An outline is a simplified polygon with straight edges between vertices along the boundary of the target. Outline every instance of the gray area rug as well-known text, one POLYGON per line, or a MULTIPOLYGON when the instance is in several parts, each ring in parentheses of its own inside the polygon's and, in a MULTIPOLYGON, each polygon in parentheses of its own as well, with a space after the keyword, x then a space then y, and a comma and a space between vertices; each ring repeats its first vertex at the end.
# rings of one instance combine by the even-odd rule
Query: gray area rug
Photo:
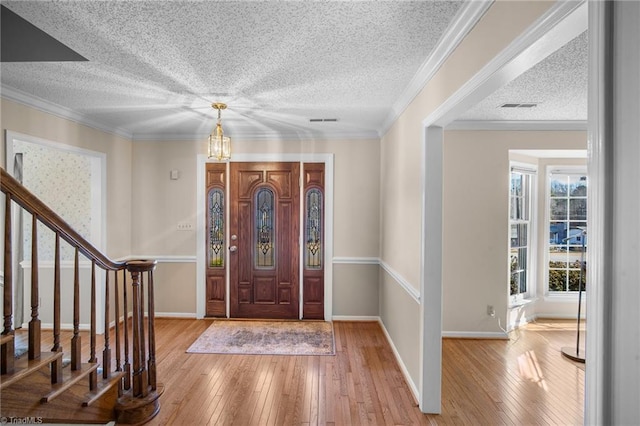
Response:
POLYGON ((211 324, 188 349, 187 353, 232 354, 291 355, 335 355, 335 347, 332 323, 323 321, 261 321, 214 320, 211 324))

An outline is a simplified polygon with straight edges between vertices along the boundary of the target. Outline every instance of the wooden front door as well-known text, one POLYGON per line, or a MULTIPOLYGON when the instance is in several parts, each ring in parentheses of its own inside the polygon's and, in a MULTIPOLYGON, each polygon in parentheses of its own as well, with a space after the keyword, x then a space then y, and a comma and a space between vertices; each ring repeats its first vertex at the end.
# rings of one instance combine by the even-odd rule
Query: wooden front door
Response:
POLYGON ((230 163, 230 227, 229 254, 230 276, 230 316, 237 318, 266 318, 299 319, 299 217, 300 163, 230 163))

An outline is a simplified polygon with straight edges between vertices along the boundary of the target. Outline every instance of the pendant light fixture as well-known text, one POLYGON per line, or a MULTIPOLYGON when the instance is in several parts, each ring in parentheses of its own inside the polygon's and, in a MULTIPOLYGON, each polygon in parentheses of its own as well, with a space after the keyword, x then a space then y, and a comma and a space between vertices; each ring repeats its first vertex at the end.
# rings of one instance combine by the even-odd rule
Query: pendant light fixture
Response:
POLYGON ((213 131, 210 135, 208 141, 208 157, 211 159, 215 159, 219 161, 225 161, 230 159, 231 153, 231 142, 229 137, 224 136, 224 135, 221 123, 221 110, 227 109, 227 105, 223 103, 213 103, 212 107, 218 111, 217 124, 213 131))

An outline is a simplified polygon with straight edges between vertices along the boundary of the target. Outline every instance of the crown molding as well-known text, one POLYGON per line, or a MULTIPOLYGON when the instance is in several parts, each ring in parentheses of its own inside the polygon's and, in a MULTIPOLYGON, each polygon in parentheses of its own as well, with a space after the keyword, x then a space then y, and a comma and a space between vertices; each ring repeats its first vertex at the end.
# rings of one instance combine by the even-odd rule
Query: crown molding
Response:
POLYGON ((514 40, 444 102, 437 107, 423 122, 424 127, 435 125, 443 127, 448 125, 470 107, 523 73, 587 29, 587 2, 583 0, 556 2, 526 30, 519 37, 514 40))
MULTIPOLYGON (((353 139, 359 140, 366 139, 372 139, 379 140, 379 133, 375 131, 355 131, 311 132, 299 131, 301 132, 265 132, 261 133, 247 132, 235 135, 228 134, 232 141, 241 141, 245 142, 258 141, 310 141, 315 140, 319 141, 353 139)), ((168 133, 133 133, 131 139, 134 141, 189 141, 206 143, 209 134, 178 133, 174 134, 168 133)))
POLYGON ((587 120, 534 120, 528 121, 524 120, 520 121, 512 120, 499 121, 491 120, 458 120, 446 125, 445 130, 476 130, 499 131, 587 131, 587 120))
POLYGON ((128 139, 132 139, 132 134, 124 129, 111 127, 91 119, 71 109, 43 99, 6 85, 2 83, 0 96, 4 98, 55 116, 75 122, 95 129, 128 139))
MULTIPOLYGON (((2 83, 0 94, 2 98, 19 103, 37 110, 93 128, 97 130, 109 133, 134 141, 202 141, 203 143, 207 140, 208 134, 183 133, 132 133, 120 128, 114 128, 91 119, 71 109, 43 99, 6 85, 2 83)), ((257 133, 249 132, 240 134, 236 136, 230 135, 233 140, 244 141, 306 141, 313 140, 366 139, 380 139, 380 134, 375 131, 346 131, 324 132, 277 132, 257 133)))
POLYGON ((454 19, 440 39, 433 51, 420 67, 399 98, 393 105, 389 114, 384 122, 379 135, 384 135, 409 105, 436 73, 459 44, 467 35, 486 12, 493 3, 494 0, 480 0, 478 1, 469 1, 464 4, 454 19))

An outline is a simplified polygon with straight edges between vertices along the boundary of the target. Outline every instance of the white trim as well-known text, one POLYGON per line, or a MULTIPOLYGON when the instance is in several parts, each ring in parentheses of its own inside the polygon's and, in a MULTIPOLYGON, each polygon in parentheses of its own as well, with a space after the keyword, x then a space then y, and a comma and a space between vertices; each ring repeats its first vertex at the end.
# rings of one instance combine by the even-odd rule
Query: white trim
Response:
POLYGON ((340 315, 336 315, 332 317, 333 322, 334 321, 345 321, 349 322, 349 321, 353 322, 366 321, 374 321, 379 322, 381 317, 377 316, 360 316, 340 315))
POLYGON ((607 384, 610 361, 605 355, 610 353, 607 335, 612 323, 606 309, 607 293, 604 289, 611 280, 611 271, 607 261, 606 253, 611 253, 613 244, 607 228, 612 216, 608 208, 611 204, 613 179, 609 161, 613 150, 610 138, 612 130, 611 112, 613 107, 610 91, 613 85, 612 62, 610 58, 613 20, 613 2, 589 1, 588 80, 588 160, 589 182, 587 190, 588 218, 587 224, 591 249, 587 251, 587 279, 590 296, 587 301, 587 310, 589 317, 586 327, 586 343, 585 350, 590 356, 585 370, 584 425, 599 425, 608 423, 610 406, 608 402, 611 389, 607 384))
POLYGON ((560 120, 556 121, 550 120, 538 120, 526 121, 506 120, 502 121, 486 120, 456 120, 447 125, 446 130, 476 130, 499 131, 507 131, 511 130, 516 131, 587 131, 587 120, 560 120))
MULTIPOLYGON (((206 186, 204 182, 205 178, 207 157, 202 154, 198 154, 196 162, 196 182, 194 182, 196 189, 196 253, 196 318, 201 319, 205 317, 206 311, 206 273, 204 265, 206 264, 206 252, 205 247, 206 241, 204 225, 206 215, 205 204, 202 200, 206 199, 206 186)), ((225 232, 228 236, 228 228, 229 224, 227 222, 225 232)), ((224 282, 228 283, 228 270, 224 282)), ((227 205, 226 212, 228 216, 229 207, 227 205)), ((229 294, 228 284, 225 292, 229 294)), ((228 305, 225 312, 228 317, 228 305)), ((224 298, 229 300, 229 297, 224 298)), ((226 192, 228 194, 228 187, 226 192)))
POLYGON ((463 339, 494 339, 509 340, 508 334, 503 332, 471 332, 449 331, 442 331, 442 338, 463 339))
POLYGON ((445 101, 436 108, 424 121, 425 128, 434 124, 445 127, 469 108, 523 73, 587 29, 587 6, 585 1, 573 2, 569 1, 555 2, 555 4, 522 34, 511 43, 445 101))
MULTIPOLYGON (((572 320, 577 321, 577 315, 573 314, 559 313, 560 314, 548 313, 542 313, 540 314, 535 314, 533 317, 534 321, 536 319, 553 319, 572 320)), ((586 313, 582 311, 581 315, 581 319, 586 319, 586 313)))
MULTIPOLYGON (((55 266, 55 261, 38 261, 38 269, 53 269, 55 266)), ((75 261, 60 261, 60 269, 73 269, 75 265, 75 261)), ((32 269, 32 263, 30 259, 19 262, 19 266, 26 270, 32 269)), ((79 269, 87 269, 91 268, 92 263, 86 260, 82 260, 78 262, 79 269)))
POLYGON ((411 376, 398 351, 394 344, 393 340, 389 334, 382 320, 380 318, 378 321, 395 357, 406 382, 416 401, 419 401, 419 392, 418 388, 411 378, 411 376))
POLYGON ((91 173, 92 177, 91 188, 91 207, 92 221, 91 236, 89 239, 92 245, 102 252, 106 252, 107 242, 106 216, 107 208, 107 158, 106 153, 91 150, 59 142, 33 136, 5 129, 5 170, 13 177, 14 141, 35 145, 39 145, 48 149, 53 149, 87 157, 91 163, 91 173))
MULTIPOLYGON (((325 169, 324 201, 325 205, 325 232, 324 259, 327 259, 324 266, 324 318, 332 318, 333 306, 333 231, 334 201, 334 154, 330 153, 319 154, 313 153, 257 153, 253 154, 241 153, 232 155, 231 162, 309 162, 324 163, 325 169)), ((196 168, 196 298, 196 310, 197 318, 204 318, 206 311, 205 264, 206 260, 205 245, 205 207, 203 201, 206 195, 206 188, 204 181, 206 163, 210 161, 204 154, 198 154, 196 168)), ((227 267, 226 291, 229 295, 229 272, 227 267)), ((300 296, 302 300, 302 274, 300 274, 300 296)), ((227 179, 227 193, 229 193, 228 187, 229 179, 227 179)), ((227 317, 229 313, 229 307, 227 306, 227 317)), ((227 296, 227 305, 230 301, 227 296)))
MULTIPOLYGON (((2 98, 19 103, 43 112, 104 132, 134 141, 201 141, 206 140, 208 134, 188 133, 133 133, 123 128, 119 128, 104 124, 76 111, 14 88, 3 83, 0 90, 2 98)), ((355 131, 341 130, 328 132, 310 129, 297 132, 288 131, 284 132, 247 132, 236 135, 231 135, 234 140, 243 141, 292 141, 311 140, 362 139, 379 139, 379 133, 375 131, 355 131)))
POLYGON ((159 263, 197 263, 197 256, 189 255, 158 255, 148 254, 146 255, 131 255, 119 258, 115 261, 120 262, 125 262, 133 260, 146 259, 155 260, 159 263))
POLYGON ((419 406, 422 412, 440 414, 441 408, 442 362, 442 271, 443 259, 442 255, 443 231, 443 151, 444 133, 442 127, 430 126, 424 129, 421 144, 421 210, 420 251, 420 289, 424 297, 420 306, 419 340, 420 344, 419 350, 421 362, 419 379, 420 393, 419 406))
POLYGON ((132 139, 132 134, 124 129, 111 127, 91 119, 86 116, 75 111, 57 104, 27 93, 11 87, 3 83, 1 86, 1 96, 6 99, 22 104, 40 111, 90 127, 94 129, 116 135, 128 139, 132 139))
MULTIPOLYGON (((60 331, 73 331, 74 327, 73 323, 60 323, 60 331)), ((41 323, 41 330, 53 330, 54 326, 54 323, 41 323)), ((91 329, 90 324, 84 323, 79 323, 79 331, 90 331, 91 329)), ((96 326, 96 334, 103 334, 104 330, 103 331, 104 325, 101 327, 96 326)), ((29 328, 29 322, 24 322, 21 327, 25 330, 29 328)))
MULTIPOLYGON (((528 229, 527 242, 527 289, 526 293, 518 293, 514 296, 508 292, 508 301, 517 300, 513 305, 530 303, 519 303, 519 301, 531 299, 537 294, 537 277, 538 263, 537 259, 538 245, 538 240, 536 237, 538 234, 538 189, 537 180, 538 165, 530 164, 509 160, 509 176, 514 173, 525 174, 529 175, 529 220, 515 220, 511 219, 511 190, 507 195, 509 202, 508 221, 508 225, 510 231, 511 225, 526 224, 528 229)), ((506 245, 506 253, 509 254, 511 249, 511 236, 509 231, 506 245)), ((510 284, 511 272, 509 263, 507 266, 507 286, 510 290, 510 284)), ((509 177, 509 186, 510 188, 511 182, 509 177)))
POLYGON ((392 106, 389 114, 385 120, 379 134, 384 135, 413 100, 433 77, 451 54, 481 18, 493 3, 493 0, 479 0, 464 3, 440 39, 433 51, 420 67, 399 98, 392 106))
POLYGON ((380 265, 381 263, 380 258, 370 257, 333 257, 333 264, 365 264, 380 265))
POLYGON ((398 283, 401 288, 405 290, 408 295, 417 303, 420 304, 420 292, 416 289, 405 279, 385 262, 380 259, 380 266, 398 283))
MULTIPOLYGON (((546 304, 546 302, 557 303, 576 303, 578 300, 578 291, 572 291, 570 292, 552 292, 545 294, 543 299, 546 304)), ((587 296, 585 291, 583 290, 582 294, 583 302, 586 302, 587 296)), ((547 281, 547 287, 548 285, 548 279, 547 281)))
POLYGON ((422 211, 420 287, 424 296, 421 303, 420 342, 420 391, 419 404, 421 411, 437 413, 441 412, 441 379, 442 369, 441 358, 442 310, 441 248, 438 244, 442 237, 442 156, 443 128, 469 108, 531 67, 587 29, 586 2, 556 2, 543 15, 445 101, 423 119, 422 164, 421 176, 422 184, 422 211))
MULTIPOLYGON (((251 142, 256 141, 280 142, 291 141, 306 141, 310 140, 319 141, 325 141, 350 139, 352 140, 373 139, 378 140, 380 136, 377 131, 316 131, 309 129, 308 131, 294 132, 289 131, 285 132, 247 132, 239 134, 235 133, 229 135, 233 141, 251 142)), ((131 137, 132 141, 200 141, 205 141, 209 135, 208 134, 186 133, 133 133, 131 137)), ((235 161, 234 157, 231 161, 235 161)))
POLYGON ((188 319, 196 319, 198 314, 194 313, 174 312, 155 312, 154 317, 155 318, 167 318, 188 319))

